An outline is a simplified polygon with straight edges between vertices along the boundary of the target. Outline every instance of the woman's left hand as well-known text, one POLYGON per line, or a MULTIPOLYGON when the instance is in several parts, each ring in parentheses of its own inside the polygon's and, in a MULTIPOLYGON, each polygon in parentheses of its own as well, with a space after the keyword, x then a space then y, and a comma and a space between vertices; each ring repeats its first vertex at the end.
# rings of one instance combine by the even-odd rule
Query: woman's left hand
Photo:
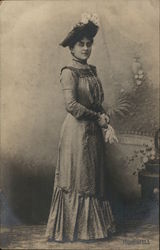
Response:
POLYGON ((99 116, 98 123, 100 127, 105 128, 107 128, 108 127, 106 118, 105 114, 98 113, 100 114, 98 114, 99 116))

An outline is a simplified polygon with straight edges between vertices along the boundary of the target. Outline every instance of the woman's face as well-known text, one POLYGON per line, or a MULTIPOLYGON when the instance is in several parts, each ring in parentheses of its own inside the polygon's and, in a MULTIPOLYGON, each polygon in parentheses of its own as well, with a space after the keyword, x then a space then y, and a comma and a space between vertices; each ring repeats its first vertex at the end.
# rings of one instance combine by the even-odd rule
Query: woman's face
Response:
POLYGON ((72 49, 71 47, 71 51, 73 55, 77 58, 81 60, 87 60, 90 56, 92 49, 92 44, 93 42, 87 38, 85 36, 84 38, 77 42, 76 43, 72 49))

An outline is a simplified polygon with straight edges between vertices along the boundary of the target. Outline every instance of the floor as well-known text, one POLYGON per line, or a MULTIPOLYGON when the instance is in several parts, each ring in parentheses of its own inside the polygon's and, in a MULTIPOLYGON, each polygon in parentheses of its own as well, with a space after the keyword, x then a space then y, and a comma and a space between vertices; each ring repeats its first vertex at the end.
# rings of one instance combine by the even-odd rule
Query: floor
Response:
POLYGON ((44 235, 45 233, 45 225, 19 226, 14 226, 10 228, 5 227, 1 228, 1 241, 0 245, 1 249, 57 249, 55 250, 62 249, 68 249, 66 250, 73 249, 85 249, 85 250, 89 249, 123 250, 155 250, 159 250, 159 240, 158 225, 148 224, 140 224, 134 221, 127 224, 122 226, 124 227, 119 226, 119 232, 111 238, 112 239, 97 242, 83 243, 85 242, 67 243, 58 243, 54 242, 50 243, 46 242, 44 235))

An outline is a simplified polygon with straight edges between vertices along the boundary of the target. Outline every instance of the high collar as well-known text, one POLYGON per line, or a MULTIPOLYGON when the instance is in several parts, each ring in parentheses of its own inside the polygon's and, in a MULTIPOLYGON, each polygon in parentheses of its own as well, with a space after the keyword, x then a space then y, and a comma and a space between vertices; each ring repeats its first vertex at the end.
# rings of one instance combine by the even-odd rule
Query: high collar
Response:
POLYGON ((86 65, 87 64, 87 60, 82 60, 77 58, 73 56, 72 60, 79 63, 83 65, 86 65))
POLYGON ((85 60, 81 60, 75 57, 72 57, 72 65, 75 67, 85 69, 89 67, 88 63, 87 65, 87 60, 83 61, 85 60))

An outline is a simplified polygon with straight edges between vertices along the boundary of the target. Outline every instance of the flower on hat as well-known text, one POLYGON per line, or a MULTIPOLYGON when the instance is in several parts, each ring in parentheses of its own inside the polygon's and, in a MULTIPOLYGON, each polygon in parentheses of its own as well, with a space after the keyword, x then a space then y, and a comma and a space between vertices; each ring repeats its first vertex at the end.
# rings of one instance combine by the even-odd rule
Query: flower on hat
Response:
POLYGON ((140 75, 144 73, 143 70, 139 70, 138 73, 140 75))
POLYGON ((136 83, 139 87, 142 83, 142 81, 141 80, 137 80, 136 83))
POLYGON ((138 75, 135 75, 135 79, 138 79, 139 78, 138 75))
POLYGON ((90 14, 92 13, 83 13, 81 16, 81 23, 86 24, 90 21, 96 25, 97 26, 99 26, 99 22, 98 15, 95 13, 90 14))

